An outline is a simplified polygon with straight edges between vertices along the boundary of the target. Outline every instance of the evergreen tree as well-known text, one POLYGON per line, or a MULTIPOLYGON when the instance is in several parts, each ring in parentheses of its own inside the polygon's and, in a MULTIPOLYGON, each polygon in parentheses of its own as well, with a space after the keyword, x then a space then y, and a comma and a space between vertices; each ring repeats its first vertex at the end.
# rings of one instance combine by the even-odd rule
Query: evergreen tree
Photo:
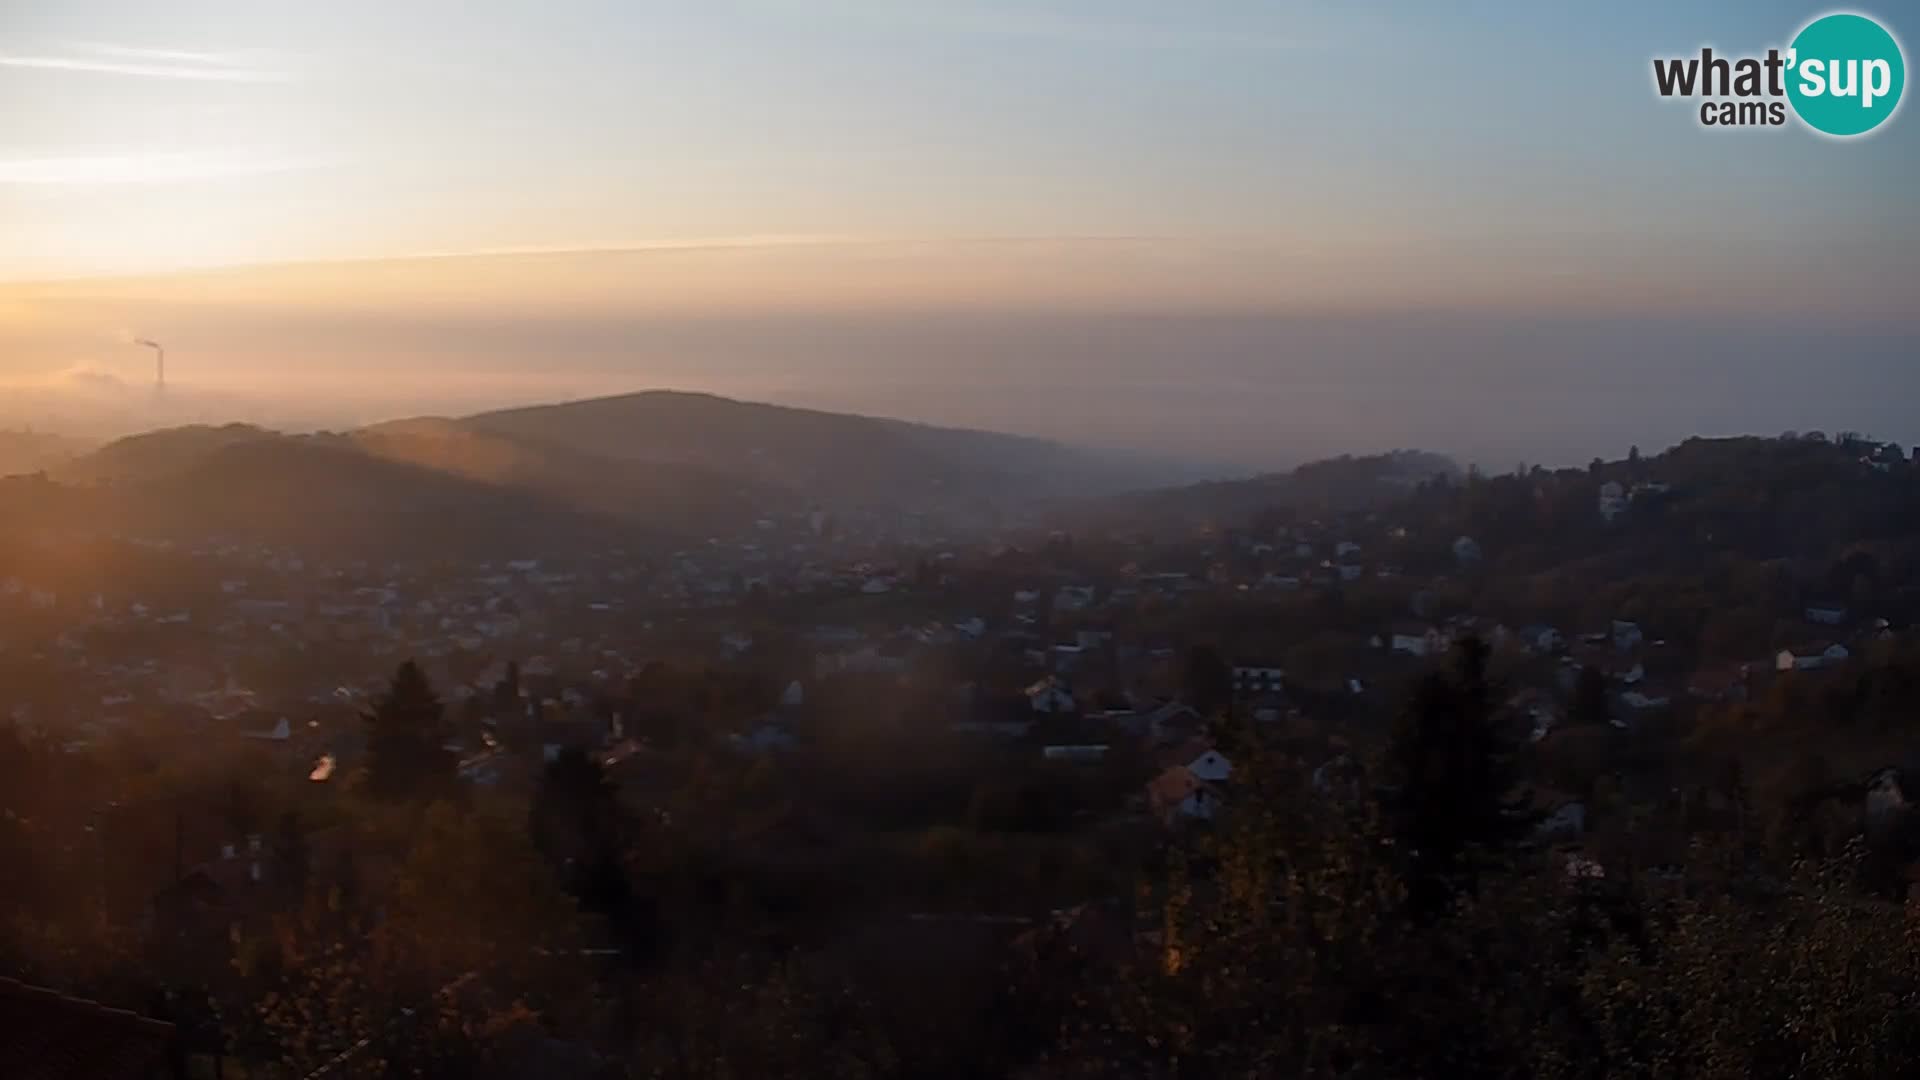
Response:
POLYGON ((1575 686, 1573 698, 1569 708, 1569 722, 1576 725, 1606 725, 1611 718, 1608 684, 1605 676, 1596 667, 1586 666, 1581 669, 1575 686))
POLYGON ((1384 817, 1405 872, 1409 904, 1416 915, 1429 918, 1442 912, 1456 893, 1472 890, 1481 869, 1502 850, 1529 832, 1533 822, 1518 799, 1517 733, 1506 730, 1496 708, 1497 690, 1485 673, 1490 648, 1475 637, 1460 643, 1448 668, 1422 677, 1394 725, 1385 763, 1384 817))
POLYGON ((374 797, 391 800, 444 798, 455 789, 456 761, 443 745, 445 736, 443 707, 421 669, 410 659, 399 666, 388 691, 364 718, 367 725, 367 787, 374 797))
POLYGON ((642 916, 624 867, 629 828, 616 794, 601 765, 581 749, 570 748, 562 752, 544 771, 529 812, 529 831, 532 843, 583 911, 606 918, 634 957, 649 952, 651 928, 642 916))
POLYGON ((496 722, 511 722, 520 718, 522 703, 521 673, 517 661, 509 661, 502 678, 494 687, 493 694, 496 722))

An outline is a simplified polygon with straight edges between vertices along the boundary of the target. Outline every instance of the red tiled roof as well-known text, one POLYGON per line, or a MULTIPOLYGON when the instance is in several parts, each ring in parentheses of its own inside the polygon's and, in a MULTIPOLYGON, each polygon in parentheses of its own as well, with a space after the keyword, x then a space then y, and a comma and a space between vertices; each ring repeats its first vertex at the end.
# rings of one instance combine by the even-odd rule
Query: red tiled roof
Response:
POLYGON ((15 1080, 147 1080, 173 1076, 168 1053, 175 1037, 174 1025, 0 977, 0 1077, 15 1080))

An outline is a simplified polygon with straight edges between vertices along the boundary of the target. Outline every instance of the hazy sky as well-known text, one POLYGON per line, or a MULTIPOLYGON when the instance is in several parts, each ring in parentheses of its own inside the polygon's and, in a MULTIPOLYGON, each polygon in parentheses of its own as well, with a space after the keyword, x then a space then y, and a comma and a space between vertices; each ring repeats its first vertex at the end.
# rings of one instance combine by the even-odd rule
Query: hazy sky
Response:
MULTIPOLYGON (((1911 441, 1920 425, 1891 402, 1920 400, 1920 125, 1909 108, 1873 137, 1840 144, 1795 128, 1715 133, 1651 90, 1651 57, 1778 46, 1823 6, 1772 2, 1316 3, 1275 0, 690 0, 680 2, 50 0, 0 4, 0 380, 15 409, 58 420, 53 394, 107 393, 145 376, 131 335, 163 337, 201 407, 344 419, 667 384, 1250 459, 1383 444, 1554 457, 1708 430, 1857 426, 1911 441)), ((1868 10, 1910 35, 1920 9, 1888 3, 1868 10)))

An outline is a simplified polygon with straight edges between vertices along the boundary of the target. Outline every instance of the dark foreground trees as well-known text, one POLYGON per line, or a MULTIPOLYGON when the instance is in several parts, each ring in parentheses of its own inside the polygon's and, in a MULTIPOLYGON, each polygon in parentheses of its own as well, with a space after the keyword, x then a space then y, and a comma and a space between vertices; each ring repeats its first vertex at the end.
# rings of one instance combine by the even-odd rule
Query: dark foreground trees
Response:
POLYGON ((377 799, 429 801, 452 796, 456 788, 456 760, 445 747, 447 735, 443 706, 421 669, 411 660, 399 666, 387 692, 366 716, 367 791, 377 799))
MULTIPOLYGON (((1691 852, 1678 863, 1645 870, 1630 860, 1535 843, 1507 793, 1518 780, 1478 650, 1468 647, 1413 692, 1390 752, 1375 767, 1386 782, 1346 799, 1314 785, 1310 769, 1277 757, 1247 760, 1244 794, 1218 828, 1185 845, 1161 891, 1163 915, 1124 970, 1085 984, 1056 1059, 1068 1075, 1166 1077, 1519 1078, 1859 1078, 1920 1075, 1920 902, 1899 903, 1867 889, 1869 857, 1863 841, 1832 858, 1766 863, 1747 834, 1750 818, 1694 828, 1691 852)), ((1647 820, 1652 832, 1688 829, 1680 818, 1647 820)))

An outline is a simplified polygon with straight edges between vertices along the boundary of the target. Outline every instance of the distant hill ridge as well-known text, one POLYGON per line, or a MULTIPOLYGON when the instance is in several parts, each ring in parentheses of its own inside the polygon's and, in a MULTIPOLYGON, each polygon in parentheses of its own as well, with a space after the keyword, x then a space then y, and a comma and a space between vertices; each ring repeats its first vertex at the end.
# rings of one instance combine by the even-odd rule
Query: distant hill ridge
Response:
POLYGON ((1123 490, 1140 482, 1134 472, 1103 456, 1042 439, 785 406, 741 402, 708 394, 671 391, 648 392, 485 413, 454 422, 462 427, 601 458, 635 462, 693 464, 778 485, 826 502, 890 504, 917 509, 973 500, 996 503, 1009 499, 1123 490))
POLYGON ((401 526, 438 537, 449 523, 512 535, 527 521, 545 521, 551 534, 697 538, 739 530, 758 517, 817 508, 918 512, 955 521, 985 521, 1034 500, 1120 491, 1156 477, 1128 462, 1041 439, 737 401, 706 394, 651 392, 507 410, 460 418, 422 417, 383 423, 348 432, 290 435, 246 424, 168 428, 119 440, 56 468, 53 479, 87 494, 82 502, 97 521, 170 532, 203 528, 278 540, 342 536, 374 547, 403 541, 401 526), (351 517, 362 532, 349 534, 335 520, 351 517), (438 520, 422 523, 414 509, 429 507, 438 520))

